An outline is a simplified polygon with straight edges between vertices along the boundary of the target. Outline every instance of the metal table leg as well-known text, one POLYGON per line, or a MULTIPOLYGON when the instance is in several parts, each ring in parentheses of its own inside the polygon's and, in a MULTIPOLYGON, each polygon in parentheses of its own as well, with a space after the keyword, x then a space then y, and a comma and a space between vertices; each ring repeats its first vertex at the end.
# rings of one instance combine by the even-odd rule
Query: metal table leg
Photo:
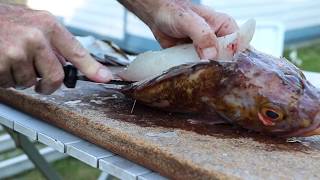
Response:
POLYGON ((58 174, 49 164, 39 152, 33 143, 25 136, 19 133, 15 133, 13 130, 6 128, 5 127, 6 130, 14 140, 16 144, 17 147, 21 148, 28 157, 33 163, 36 167, 43 175, 46 179, 51 180, 61 180, 61 178, 58 174))
POLYGON ((113 180, 116 178, 111 175, 107 173, 102 171, 100 175, 97 180, 113 180))

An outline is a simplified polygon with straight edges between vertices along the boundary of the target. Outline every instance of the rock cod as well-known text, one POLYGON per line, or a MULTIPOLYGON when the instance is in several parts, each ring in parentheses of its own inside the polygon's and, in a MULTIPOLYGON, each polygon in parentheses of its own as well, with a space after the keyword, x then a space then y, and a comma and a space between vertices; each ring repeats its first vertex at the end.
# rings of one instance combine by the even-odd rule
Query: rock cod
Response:
POLYGON ((129 65, 125 71, 118 73, 124 79, 137 82, 123 88, 122 92, 127 95, 146 105, 174 112, 183 112, 203 114, 207 117, 212 113, 219 114, 226 122, 239 125, 244 128, 278 136, 307 136, 320 134, 320 93, 314 86, 307 81, 302 72, 285 58, 279 58, 260 52, 249 46, 255 27, 255 20, 249 20, 235 33, 219 39, 219 56, 217 60, 200 60, 192 44, 178 46, 155 52, 148 52, 140 55, 129 65))

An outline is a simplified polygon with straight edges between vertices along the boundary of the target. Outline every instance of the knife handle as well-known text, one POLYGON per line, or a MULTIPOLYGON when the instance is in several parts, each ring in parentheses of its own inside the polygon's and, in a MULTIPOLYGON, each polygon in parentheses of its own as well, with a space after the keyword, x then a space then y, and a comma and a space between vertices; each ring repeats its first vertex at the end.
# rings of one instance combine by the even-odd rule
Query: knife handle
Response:
POLYGON ((65 76, 63 81, 64 85, 68 88, 75 88, 78 78, 78 72, 77 68, 70 64, 63 66, 63 68, 65 76))

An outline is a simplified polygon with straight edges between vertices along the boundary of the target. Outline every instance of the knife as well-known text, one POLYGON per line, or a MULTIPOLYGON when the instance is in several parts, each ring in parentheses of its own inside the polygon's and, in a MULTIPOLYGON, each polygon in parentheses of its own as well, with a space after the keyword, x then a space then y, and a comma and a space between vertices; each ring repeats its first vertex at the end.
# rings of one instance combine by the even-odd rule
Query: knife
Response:
MULTIPOLYGON (((75 88, 76 84, 78 80, 83 81, 87 81, 91 82, 96 83, 85 76, 84 75, 80 75, 77 68, 71 64, 66 64, 68 65, 63 66, 63 69, 65 74, 64 81, 63 80, 64 85, 68 88, 75 88)), ((101 84, 108 84, 125 86, 133 83, 135 82, 128 81, 124 81, 119 79, 115 79, 105 83, 98 83, 101 84)))

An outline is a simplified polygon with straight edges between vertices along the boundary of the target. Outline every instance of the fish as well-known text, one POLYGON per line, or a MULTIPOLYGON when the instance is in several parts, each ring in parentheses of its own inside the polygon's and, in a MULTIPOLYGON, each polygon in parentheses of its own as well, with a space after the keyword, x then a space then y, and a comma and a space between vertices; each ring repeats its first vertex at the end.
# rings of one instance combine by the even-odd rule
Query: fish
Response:
MULTIPOLYGON (((249 21, 242 26, 239 31, 228 37, 223 47, 218 50, 220 54, 218 60, 200 60, 193 52, 186 56, 181 55, 186 51, 179 46, 172 53, 172 49, 161 50, 152 54, 153 52, 137 57, 138 64, 143 63, 144 57, 147 65, 143 66, 143 70, 138 71, 135 62, 122 73, 124 78, 131 78, 136 82, 121 88, 121 92, 143 104, 167 111, 175 112, 200 114, 209 117, 218 114, 227 123, 238 125, 246 129, 274 136, 289 137, 310 136, 320 134, 320 91, 310 83, 299 68, 283 57, 275 57, 259 51, 249 45, 253 35, 255 23, 249 21), (163 67, 158 70, 144 74, 144 71, 154 66, 163 67), (177 56, 183 60, 169 65, 167 64, 177 56), (153 64, 148 58, 155 59, 159 62, 163 61, 165 65, 153 64)), ((192 51, 191 45, 184 45, 189 47, 192 51)), ((213 117, 209 120, 216 121, 213 117)))

